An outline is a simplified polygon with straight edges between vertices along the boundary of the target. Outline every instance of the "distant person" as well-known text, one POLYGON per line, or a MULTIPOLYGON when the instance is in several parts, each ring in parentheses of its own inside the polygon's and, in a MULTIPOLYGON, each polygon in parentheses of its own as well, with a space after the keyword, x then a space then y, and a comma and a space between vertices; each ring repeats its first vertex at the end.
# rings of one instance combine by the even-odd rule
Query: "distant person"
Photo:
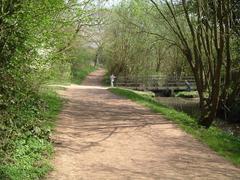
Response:
POLYGON ((114 87, 114 83, 116 76, 113 75, 113 73, 110 77, 111 85, 111 87, 114 87))
POLYGON ((191 87, 190 83, 186 80, 185 79, 185 84, 187 87, 187 91, 191 91, 191 87))

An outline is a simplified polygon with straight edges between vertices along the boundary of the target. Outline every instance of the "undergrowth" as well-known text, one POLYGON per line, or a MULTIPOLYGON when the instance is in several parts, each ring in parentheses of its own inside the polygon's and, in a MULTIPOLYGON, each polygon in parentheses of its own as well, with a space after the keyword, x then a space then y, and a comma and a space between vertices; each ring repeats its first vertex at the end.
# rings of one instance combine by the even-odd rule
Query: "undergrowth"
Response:
POLYGON ((190 98, 195 98, 199 97, 198 92, 196 91, 180 91, 182 92, 178 92, 175 96, 177 97, 190 98))
POLYGON ((182 112, 177 111, 169 107, 163 105, 155 100, 149 96, 144 96, 134 91, 126 89, 118 88, 110 88, 109 90, 113 93, 127 98, 137 102, 144 105, 149 108, 153 111, 162 114, 165 118, 175 122, 184 130, 202 142, 206 144, 220 155, 224 157, 229 160, 236 165, 240 166, 240 138, 232 135, 214 126, 214 125, 208 129, 202 128, 197 124, 197 120, 182 112))
POLYGON ((81 84, 83 80, 84 80, 87 75, 97 69, 93 66, 86 66, 80 70, 78 69, 73 69, 72 72, 72 77, 71 82, 77 84, 81 84))
POLYGON ((54 119, 61 109, 62 102, 60 98, 56 93, 50 91, 47 91, 36 94, 31 94, 31 97, 27 97, 26 102, 5 109, 4 114, 1 114, 0 131, 1 129, 0 156, 0 179, 3 180, 18 180, 39 179, 49 171, 51 167, 48 161, 49 156, 53 153, 53 147, 49 139, 54 123, 54 119))

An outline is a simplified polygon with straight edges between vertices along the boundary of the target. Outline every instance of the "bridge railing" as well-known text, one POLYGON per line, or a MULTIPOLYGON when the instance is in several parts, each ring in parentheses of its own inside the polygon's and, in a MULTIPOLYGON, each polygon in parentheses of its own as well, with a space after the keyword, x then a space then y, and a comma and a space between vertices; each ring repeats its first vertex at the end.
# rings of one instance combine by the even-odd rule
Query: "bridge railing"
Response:
POLYGON ((181 78, 174 76, 171 77, 167 76, 159 76, 153 75, 155 76, 147 76, 123 77, 124 76, 117 77, 115 84, 117 86, 122 87, 126 87, 134 89, 144 90, 145 89, 149 90, 160 89, 186 89, 186 81, 189 83, 192 89, 196 89, 196 84, 193 76, 189 76, 179 77, 181 78))

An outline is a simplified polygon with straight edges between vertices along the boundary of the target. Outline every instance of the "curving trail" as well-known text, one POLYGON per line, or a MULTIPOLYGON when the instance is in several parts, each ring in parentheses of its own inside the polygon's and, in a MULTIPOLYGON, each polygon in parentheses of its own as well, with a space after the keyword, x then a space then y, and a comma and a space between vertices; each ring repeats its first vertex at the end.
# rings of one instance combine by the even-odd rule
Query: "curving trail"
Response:
POLYGON ((98 70, 90 74, 81 86, 73 85, 69 86, 63 94, 68 101, 60 115, 57 125, 55 134, 53 138, 55 142, 55 155, 53 163, 55 169, 46 179, 53 180, 138 180, 144 179, 149 180, 167 180, 184 179, 182 180, 195 179, 210 179, 218 180, 225 179, 240 179, 240 169, 235 167, 207 147, 179 129, 176 125, 142 106, 130 101, 116 96, 111 93, 100 85, 104 72, 103 70, 98 70))

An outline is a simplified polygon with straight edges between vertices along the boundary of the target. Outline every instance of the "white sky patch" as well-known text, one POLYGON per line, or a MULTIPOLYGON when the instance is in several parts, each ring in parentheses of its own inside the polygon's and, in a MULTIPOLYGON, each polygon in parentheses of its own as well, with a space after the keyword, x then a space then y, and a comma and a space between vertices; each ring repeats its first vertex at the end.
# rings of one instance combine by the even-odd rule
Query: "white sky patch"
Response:
POLYGON ((106 6, 109 7, 111 7, 117 5, 122 1, 120 0, 108 0, 108 2, 106 2, 106 6))
MULTIPOLYGON (((110 7, 118 5, 122 0, 92 0, 91 3, 105 7, 109 7, 110 9, 110 7)), ((78 3, 82 3, 87 1, 86 0, 78 0, 78 3)))

